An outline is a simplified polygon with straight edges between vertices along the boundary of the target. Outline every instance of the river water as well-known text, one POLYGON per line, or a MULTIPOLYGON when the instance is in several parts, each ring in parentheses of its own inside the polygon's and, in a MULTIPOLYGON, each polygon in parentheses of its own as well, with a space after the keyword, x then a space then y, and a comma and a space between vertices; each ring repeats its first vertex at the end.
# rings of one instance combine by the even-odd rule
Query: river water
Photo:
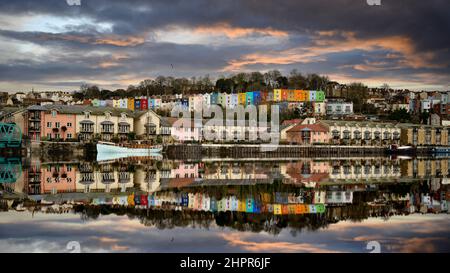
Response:
POLYGON ((408 158, 374 157, 363 158, 302 159, 278 161, 258 159, 210 159, 177 161, 164 158, 132 158, 103 162, 79 159, 53 160, 9 158, 0 158, 1 207, 0 218, 0 252, 253 252, 450 252, 450 218, 448 212, 450 173, 450 158, 408 158))

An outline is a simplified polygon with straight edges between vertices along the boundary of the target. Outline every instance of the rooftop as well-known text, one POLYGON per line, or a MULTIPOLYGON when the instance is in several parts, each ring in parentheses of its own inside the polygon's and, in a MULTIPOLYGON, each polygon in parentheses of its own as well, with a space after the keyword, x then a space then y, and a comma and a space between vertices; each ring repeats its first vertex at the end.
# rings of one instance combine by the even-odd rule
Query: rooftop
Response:
POLYGON ((319 123, 317 124, 299 124, 288 130, 287 132, 290 133, 305 131, 322 132, 328 132, 328 129, 323 125, 319 123))

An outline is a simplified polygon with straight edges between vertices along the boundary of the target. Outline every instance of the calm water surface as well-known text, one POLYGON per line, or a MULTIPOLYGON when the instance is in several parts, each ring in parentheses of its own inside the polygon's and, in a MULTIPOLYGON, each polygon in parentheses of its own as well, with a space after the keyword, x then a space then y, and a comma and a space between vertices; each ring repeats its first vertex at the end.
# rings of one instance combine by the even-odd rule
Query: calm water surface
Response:
POLYGON ((71 252, 68 243, 74 241, 79 243, 82 252, 370 252, 366 245, 374 240, 382 252, 450 252, 450 218, 448 214, 450 160, 445 158, 358 158, 317 160, 307 159, 275 162, 256 159, 185 161, 149 158, 135 158, 110 162, 90 162, 81 160, 53 161, 0 158, 1 201, 0 224, 0 252, 71 252))

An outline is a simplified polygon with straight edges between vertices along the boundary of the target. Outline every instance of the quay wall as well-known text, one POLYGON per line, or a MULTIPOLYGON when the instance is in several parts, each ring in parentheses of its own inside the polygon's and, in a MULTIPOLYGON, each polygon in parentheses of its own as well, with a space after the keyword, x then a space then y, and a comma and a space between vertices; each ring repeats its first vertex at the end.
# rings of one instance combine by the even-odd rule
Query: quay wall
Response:
MULTIPOLYGON (((289 145, 279 145, 275 149, 267 151, 261 149, 261 145, 235 145, 231 144, 227 145, 223 145, 205 144, 201 145, 191 144, 183 145, 171 145, 165 147, 165 152, 168 158, 173 159, 191 159, 214 158, 328 158, 351 157, 376 157, 388 155, 388 149, 381 147, 355 146, 311 146, 289 145)), ((430 148, 417 148, 414 155, 426 155, 430 153, 430 148)))

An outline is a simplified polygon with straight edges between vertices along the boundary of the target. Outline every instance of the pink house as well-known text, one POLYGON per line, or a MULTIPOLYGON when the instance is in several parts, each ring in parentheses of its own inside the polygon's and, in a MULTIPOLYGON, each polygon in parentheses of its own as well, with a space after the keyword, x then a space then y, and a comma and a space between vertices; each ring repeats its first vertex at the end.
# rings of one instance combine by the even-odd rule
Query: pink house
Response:
POLYGON ((45 194, 71 192, 76 192, 76 170, 75 166, 69 165, 49 165, 45 166, 41 166, 41 173, 42 171, 41 180, 41 193, 45 194))
POLYGON ((198 164, 188 164, 180 163, 178 167, 179 168, 173 168, 171 172, 171 177, 174 178, 198 178, 199 176, 199 168, 198 164))
POLYGON ((61 113, 56 109, 52 109, 44 112, 42 116, 41 125, 42 129, 41 132, 41 136, 50 139, 59 139, 63 140, 76 138, 76 115, 67 113, 61 113))
POLYGON ((292 143, 303 144, 329 143, 330 138, 329 129, 321 124, 298 124, 286 132, 288 141, 292 143))

